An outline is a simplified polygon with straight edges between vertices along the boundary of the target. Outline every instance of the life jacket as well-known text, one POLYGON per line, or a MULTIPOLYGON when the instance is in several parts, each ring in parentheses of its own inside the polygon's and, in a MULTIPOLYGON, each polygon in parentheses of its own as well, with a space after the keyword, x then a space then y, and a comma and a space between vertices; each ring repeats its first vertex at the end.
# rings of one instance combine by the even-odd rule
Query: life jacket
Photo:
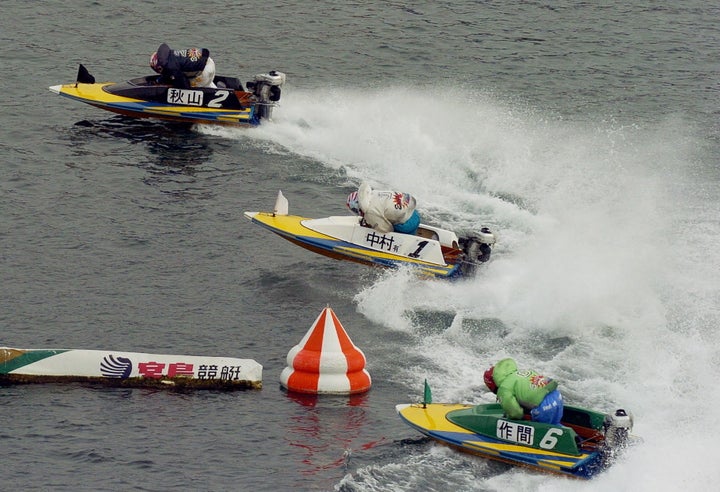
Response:
POLYGON ((394 225, 404 223, 413 216, 416 206, 416 200, 410 194, 392 191, 380 191, 374 190, 366 183, 362 183, 358 190, 358 200, 360 208, 363 211, 365 222, 380 232, 388 232, 392 231, 394 225))
POLYGON ((163 68, 163 74, 172 75, 176 75, 180 72, 190 78, 194 77, 204 70, 210 54, 209 50, 205 48, 190 48, 182 50, 171 50, 167 44, 163 43, 157 50, 158 64, 163 68))
POLYGON ((495 364, 492 377, 498 388, 497 395, 505 413, 512 419, 521 419, 524 413, 538 406, 547 394, 558 388, 558 382, 531 370, 518 370, 516 363, 512 358, 506 358, 495 364))

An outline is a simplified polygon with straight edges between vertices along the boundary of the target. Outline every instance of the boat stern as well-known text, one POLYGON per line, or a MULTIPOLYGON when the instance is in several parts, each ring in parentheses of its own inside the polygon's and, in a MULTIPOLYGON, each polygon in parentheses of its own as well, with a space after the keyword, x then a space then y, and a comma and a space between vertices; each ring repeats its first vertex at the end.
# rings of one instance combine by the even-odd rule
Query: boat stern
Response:
POLYGON ((252 81, 248 81, 246 85, 248 90, 253 93, 257 100, 257 115, 259 119, 265 119, 270 120, 272 117, 272 110, 279 102, 281 95, 281 87, 286 83, 286 74, 273 69, 270 73, 256 75, 252 81))

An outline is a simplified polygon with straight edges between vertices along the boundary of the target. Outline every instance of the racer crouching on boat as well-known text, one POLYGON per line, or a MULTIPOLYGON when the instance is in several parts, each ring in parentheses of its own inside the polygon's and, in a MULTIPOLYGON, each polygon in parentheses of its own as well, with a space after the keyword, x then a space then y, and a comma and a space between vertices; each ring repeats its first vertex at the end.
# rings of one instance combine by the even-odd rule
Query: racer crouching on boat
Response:
POLYGON ((369 226, 382 233, 387 233, 392 231, 412 235, 416 234, 421 219, 416 209, 416 199, 409 194, 393 191, 375 191, 366 183, 362 183, 358 190, 348 195, 347 206, 352 212, 362 217, 362 224, 369 226))
POLYGON ((172 50, 167 44, 162 43, 156 52, 151 55, 150 66, 155 72, 161 75, 160 82, 169 83, 177 88, 188 89, 195 87, 202 87, 217 88, 213 81, 215 76, 215 63, 209 55, 209 50, 205 48, 191 48, 183 50, 172 50))
POLYGON ((486 385, 497 397, 507 417, 514 419, 522 419, 525 413, 529 411, 532 421, 559 425, 563 414, 563 397, 557 389, 558 383, 554 380, 539 374, 532 370, 526 370, 518 371, 516 362, 511 358, 507 358, 498 362, 484 373, 484 381, 486 385))

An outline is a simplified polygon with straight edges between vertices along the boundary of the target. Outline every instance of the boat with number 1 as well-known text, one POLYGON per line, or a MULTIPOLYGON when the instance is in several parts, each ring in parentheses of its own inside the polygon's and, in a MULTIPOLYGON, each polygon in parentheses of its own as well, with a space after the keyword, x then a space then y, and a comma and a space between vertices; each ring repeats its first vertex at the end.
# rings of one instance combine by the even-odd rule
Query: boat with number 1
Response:
POLYGON ((422 276, 449 278, 473 275, 478 265, 489 260, 492 246, 495 242, 495 235, 484 226, 478 233, 464 237, 458 237, 454 232, 421 223, 416 234, 405 234, 397 232, 382 233, 362 224, 357 216, 334 216, 315 219, 289 214, 289 204, 283 194, 279 191, 273 212, 244 212, 245 216, 253 222, 297 245, 322 255, 337 259, 351 261, 367 265, 389 268, 414 267, 422 276))

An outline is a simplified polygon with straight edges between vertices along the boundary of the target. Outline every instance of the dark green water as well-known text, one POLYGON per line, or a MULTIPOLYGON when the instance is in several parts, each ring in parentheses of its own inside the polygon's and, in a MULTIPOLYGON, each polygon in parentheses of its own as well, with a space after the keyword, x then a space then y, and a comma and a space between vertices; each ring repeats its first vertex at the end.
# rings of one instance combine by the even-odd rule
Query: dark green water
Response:
POLYGON ((715 397, 706 393, 718 370, 719 240, 718 8, 704 2, 641 6, 632 3, 534 2, 358 2, 143 3, 4 1, 0 37, 5 44, 0 150, 0 345, 23 348, 78 348, 246 357, 264 364, 265 387, 260 392, 183 394, 64 386, 0 387, 3 483, 30 490, 604 490, 710 489, 718 480, 713 436, 715 397), (633 409, 644 443, 619 466, 589 484, 578 484, 468 457, 424 441, 395 415, 394 405, 419 398, 426 377, 437 401, 491 401, 481 382, 484 368, 505 355, 560 379, 566 400, 607 411, 621 405, 633 409), (493 259, 475 279, 462 283, 422 282, 403 272, 383 273, 313 255, 249 223, 241 212, 271 209, 278 188, 289 198, 291 212, 313 217, 345 213, 344 198, 361 180, 414 193, 425 220, 459 231, 490 224, 500 238, 493 259), (243 78, 277 68, 289 76, 274 122, 254 130, 173 127, 161 123, 131 122, 51 94, 46 87, 72 81, 81 62, 100 80, 120 80, 148 73, 147 57, 161 43, 208 46, 221 73, 243 78), (293 399, 277 387, 287 354, 328 303, 366 356, 374 387, 361 398, 293 399))

